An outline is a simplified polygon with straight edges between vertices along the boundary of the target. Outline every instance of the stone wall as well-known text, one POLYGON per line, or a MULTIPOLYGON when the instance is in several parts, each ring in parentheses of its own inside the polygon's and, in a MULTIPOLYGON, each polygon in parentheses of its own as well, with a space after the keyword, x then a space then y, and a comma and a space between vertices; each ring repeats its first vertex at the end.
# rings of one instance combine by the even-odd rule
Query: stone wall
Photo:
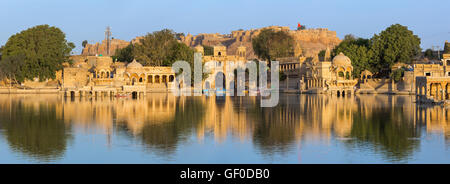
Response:
POLYGON ((205 45, 212 46, 220 44, 227 46, 227 52, 231 55, 235 55, 239 46, 244 46, 247 48, 246 57, 248 59, 256 58, 252 46, 251 40, 261 32, 261 30, 266 28, 278 31, 286 31, 293 36, 296 43, 295 52, 295 56, 303 55, 307 57, 311 57, 317 54, 322 50, 325 50, 328 46, 331 50, 342 41, 336 36, 336 32, 324 28, 300 30, 292 30, 288 27, 276 26, 267 27, 258 29, 232 31, 231 34, 221 34, 217 33, 209 34, 204 33, 194 36, 190 34, 181 37, 180 41, 192 47, 199 45, 205 45))
MULTIPOLYGON (((107 55, 107 47, 106 40, 104 40, 100 43, 91 44, 87 44, 85 48, 83 48, 82 53, 81 55, 88 56, 102 55, 105 56, 107 55)), ((130 42, 123 40, 115 39, 111 39, 110 51, 110 55, 114 55, 116 50, 119 49, 123 48, 129 45, 131 43, 130 42)), ((136 42, 136 40, 133 40, 133 42, 136 42)))

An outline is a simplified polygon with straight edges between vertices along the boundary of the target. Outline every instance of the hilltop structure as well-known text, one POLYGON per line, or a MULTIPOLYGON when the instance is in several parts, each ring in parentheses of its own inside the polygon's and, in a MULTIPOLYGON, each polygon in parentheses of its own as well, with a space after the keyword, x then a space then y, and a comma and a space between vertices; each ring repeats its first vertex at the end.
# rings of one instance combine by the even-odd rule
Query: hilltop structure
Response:
POLYGON ((237 55, 238 49, 241 45, 247 47, 246 59, 252 59, 257 58, 253 50, 251 40, 256 36, 264 29, 272 29, 276 31, 286 31, 292 36, 296 44, 294 51, 296 57, 302 56, 311 57, 318 54, 321 50, 325 50, 327 48, 333 48, 342 41, 336 36, 336 32, 324 28, 297 30, 292 30, 288 27, 284 26, 271 26, 258 29, 232 31, 231 34, 218 34, 220 33, 208 34, 204 33, 194 36, 190 34, 184 36, 180 36, 180 41, 192 47, 199 45, 203 45, 212 46, 220 44, 226 46, 229 54, 237 55))

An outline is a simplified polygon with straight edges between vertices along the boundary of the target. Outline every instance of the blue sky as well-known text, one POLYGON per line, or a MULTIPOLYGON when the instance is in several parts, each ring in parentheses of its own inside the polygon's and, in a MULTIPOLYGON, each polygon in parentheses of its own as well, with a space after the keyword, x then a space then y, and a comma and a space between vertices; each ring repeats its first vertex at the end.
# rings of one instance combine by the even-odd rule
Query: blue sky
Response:
POLYGON ((75 43, 77 53, 81 52, 81 41, 97 42, 103 40, 105 27, 111 25, 113 37, 119 39, 130 40, 135 37, 166 28, 172 29, 177 32, 196 34, 201 33, 228 33, 232 30, 258 28, 273 25, 290 26, 293 30, 299 22, 310 28, 326 28, 336 31, 340 38, 347 34, 368 38, 392 24, 399 23, 406 26, 422 39, 422 48, 429 48, 434 45, 443 47, 445 40, 450 40, 450 22, 449 15, 450 0, 373 0, 369 1, 355 0, 282 0, 275 1, 261 0, 167 0, 162 1, 128 0, 39 0, 0 0, 0 45, 4 45, 10 36, 23 30, 36 25, 47 24, 61 28, 66 34, 68 40, 75 43))

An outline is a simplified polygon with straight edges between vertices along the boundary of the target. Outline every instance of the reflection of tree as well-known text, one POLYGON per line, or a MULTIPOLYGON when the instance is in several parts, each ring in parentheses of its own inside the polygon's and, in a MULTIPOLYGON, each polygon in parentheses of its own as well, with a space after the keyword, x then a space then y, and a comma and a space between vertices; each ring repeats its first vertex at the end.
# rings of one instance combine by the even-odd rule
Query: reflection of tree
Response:
POLYGON ((405 159, 412 154, 413 151, 419 146, 419 142, 409 139, 412 138, 420 137, 419 133, 412 123, 407 121, 405 117, 407 113, 403 112, 403 107, 384 108, 373 108, 369 116, 364 116, 364 112, 356 111, 354 113, 353 125, 351 131, 351 137, 356 139, 348 142, 350 146, 359 146, 363 145, 367 147, 367 142, 373 145, 375 151, 380 151, 385 154, 386 154, 387 158, 393 161, 400 161, 405 159))
POLYGON ((146 122, 142 129, 136 136, 136 137, 140 139, 147 145, 149 149, 155 149, 163 154, 168 154, 173 153, 176 149, 178 142, 186 138, 193 133, 193 129, 197 127, 201 122, 204 116, 205 109, 204 104, 201 103, 200 98, 194 98, 187 98, 182 100, 184 100, 183 104, 180 104, 180 97, 177 101, 176 111, 175 113, 174 120, 170 122, 164 123, 155 124, 150 122, 146 122))
POLYGON ((70 132, 70 128, 64 124, 63 120, 57 117, 56 108, 56 104, 46 104, 42 103, 37 106, 25 105, 23 102, 11 103, 11 108, 8 110, 3 109, 0 112, 0 123, 5 131, 4 135, 8 141, 11 148, 33 158, 35 158, 41 161, 48 161, 60 158, 62 157, 66 149, 67 141, 72 138, 69 133, 70 132))

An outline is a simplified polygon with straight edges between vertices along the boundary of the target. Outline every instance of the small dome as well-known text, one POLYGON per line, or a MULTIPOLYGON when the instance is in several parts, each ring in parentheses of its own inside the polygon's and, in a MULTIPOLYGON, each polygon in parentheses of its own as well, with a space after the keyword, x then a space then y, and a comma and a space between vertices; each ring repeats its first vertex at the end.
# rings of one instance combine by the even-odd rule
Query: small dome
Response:
POLYGON ((142 68, 143 67, 142 64, 141 64, 134 59, 132 62, 127 65, 127 68, 142 68))
POLYGON ((351 66, 351 60, 341 52, 341 53, 333 58, 332 63, 333 66, 351 66))

